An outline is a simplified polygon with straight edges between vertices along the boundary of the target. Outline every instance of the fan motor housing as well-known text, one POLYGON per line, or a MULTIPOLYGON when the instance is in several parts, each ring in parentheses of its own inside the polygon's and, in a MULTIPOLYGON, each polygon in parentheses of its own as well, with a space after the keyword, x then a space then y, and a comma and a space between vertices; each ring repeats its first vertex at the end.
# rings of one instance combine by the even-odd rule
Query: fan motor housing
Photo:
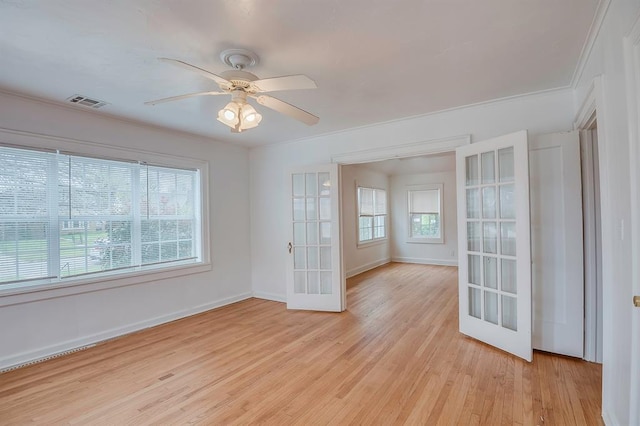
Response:
POLYGON ((242 87, 244 88, 249 87, 249 83, 253 81, 258 80, 257 76, 249 72, 241 70, 229 70, 221 73, 220 72, 220 76, 224 78, 233 83, 235 87, 242 87))

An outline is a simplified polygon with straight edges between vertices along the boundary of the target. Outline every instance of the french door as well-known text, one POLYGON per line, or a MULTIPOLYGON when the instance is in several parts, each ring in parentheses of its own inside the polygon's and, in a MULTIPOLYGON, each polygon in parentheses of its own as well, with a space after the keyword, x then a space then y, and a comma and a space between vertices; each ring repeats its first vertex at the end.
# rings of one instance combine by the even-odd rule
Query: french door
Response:
POLYGON ((287 308, 339 312, 346 309, 346 286, 342 274, 341 257, 339 187, 338 181, 339 171, 337 164, 330 164, 305 167, 292 171, 289 176, 290 198, 290 236, 287 248, 289 252, 287 274, 287 308))
POLYGON ((528 361, 532 361, 531 278, 528 153, 527 132, 522 131, 456 148, 456 159, 459 250, 459 326, 462 333, 516 355, 528 361))

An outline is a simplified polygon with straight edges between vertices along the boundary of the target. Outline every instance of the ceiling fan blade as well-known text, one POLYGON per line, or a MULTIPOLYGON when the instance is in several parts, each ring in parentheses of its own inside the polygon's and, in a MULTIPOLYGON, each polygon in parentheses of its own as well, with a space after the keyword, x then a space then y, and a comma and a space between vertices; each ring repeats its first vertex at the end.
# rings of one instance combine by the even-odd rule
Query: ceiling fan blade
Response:
POLYGON ((254 96, 259 104, 296 119, 308 125, 313 125, 318 123, 319 119, 318 117, 312 114, 292 105, 273 97, 264 95, 260 95, 258 96, 254 96))
POLYGON ((164 98, 156 100, 150 101, 143 103, 146 105, 154 105, 162 103, 174 101, 188 98, 200 96, 215 95, 224 95, 228 92, 218 92, 212 91, 210 92, 201 92, 182 95, 164 98))
POLYGON ((199 74, 205 77, 215 81, 220 87, 224 89, 232 87, 233 85, 232 83, 224 78, 217 75, 206 70, 182 61, 168 58, 158 58, 158 60, 172 64, 199 74))
POLYGON ((316 83, 311 79, 305 75, 289 75, 291 76, 286 76, 263 79, 251 82, 251 86, 255 89, 256 92, 267 92, 288 90, 309 89, 313 89, 317 88, 316 83))

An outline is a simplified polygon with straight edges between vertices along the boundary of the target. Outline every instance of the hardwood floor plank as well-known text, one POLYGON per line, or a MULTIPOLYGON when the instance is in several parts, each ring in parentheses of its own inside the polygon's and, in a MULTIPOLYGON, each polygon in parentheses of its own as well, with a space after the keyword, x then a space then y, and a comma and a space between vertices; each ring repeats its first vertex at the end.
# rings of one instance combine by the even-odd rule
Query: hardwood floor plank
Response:
POLYGON ((95 347, 0 375, 0 424, 223 424, 323 425, 328 424, 439 424, 486 425, 503 424, 526 425, 572 424, 601 425, 600 410, 601 366, 537 351, 531 364, 458 333, 457 268, 393 263, 348 279, 348 311, 337 314, 286 310, 283 303, 252 299, 108 341, 95 347))

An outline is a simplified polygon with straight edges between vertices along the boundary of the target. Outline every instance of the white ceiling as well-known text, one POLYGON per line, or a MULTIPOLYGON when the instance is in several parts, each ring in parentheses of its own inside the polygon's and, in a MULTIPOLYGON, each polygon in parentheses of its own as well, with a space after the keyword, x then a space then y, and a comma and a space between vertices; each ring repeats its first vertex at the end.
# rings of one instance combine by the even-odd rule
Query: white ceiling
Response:
POLYGON ((0 0, 0 89, 62 102, 71 95, 80 94, 109 102, 100 112, 205 135, 247 146, 293 140, 509 96, 566 86, 570 83, 599 0, 349 0, 189 0, 0 0), (157 60, 158 56, 179 59, 218 73, 228 69, 217 57, 226 48, 249 48, 260 56, 260 65, 249 70, 262 78, 301 73, 315 79, 320 89, 282 92, 273 95, 321 117, 319 124, 311 127, 258 106, 264 117, 259 127, 240 134, 231 134, 228 128, 214 119, 217 112, 227 101, 226 97, 194 98, 150 107, 143 105, 144 101, 203 90, 218 90, 213 81, 157 60))

